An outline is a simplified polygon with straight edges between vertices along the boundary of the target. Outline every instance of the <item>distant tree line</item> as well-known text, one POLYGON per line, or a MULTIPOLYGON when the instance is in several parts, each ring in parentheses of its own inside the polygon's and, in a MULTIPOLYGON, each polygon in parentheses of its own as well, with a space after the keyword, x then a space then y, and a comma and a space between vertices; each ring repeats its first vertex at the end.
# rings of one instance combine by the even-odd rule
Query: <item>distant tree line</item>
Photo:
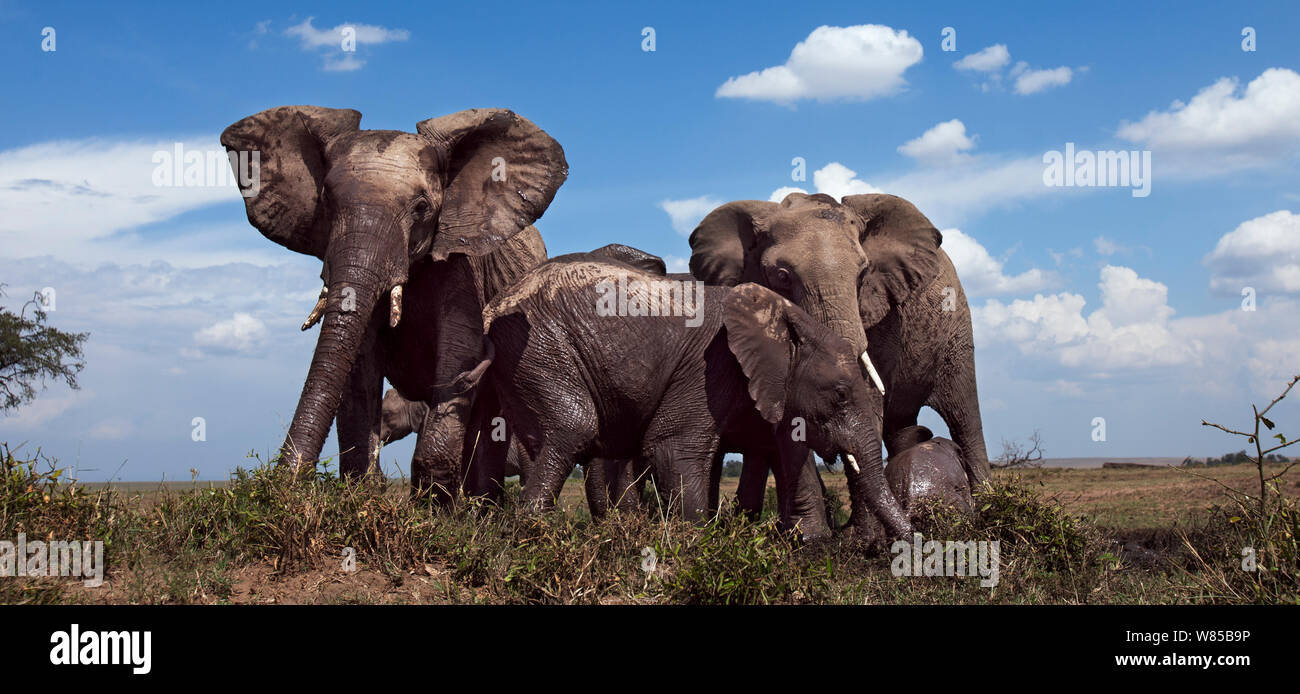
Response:
MULTIPOLYGON (((1188 467, 1211 467, 1249 463, 1254 463, 1254 459, 1243 450, 1233 453, 1227 453, 1218 458, 1208 457, 1204 461, 1196 460, 1190 457, 1184 459, 1181 466, 1188 467)), ((1287 463, 1291 460, 1286 456, 1278 454, 1269 454, 1264 457, 1265 463, 1287 463)))

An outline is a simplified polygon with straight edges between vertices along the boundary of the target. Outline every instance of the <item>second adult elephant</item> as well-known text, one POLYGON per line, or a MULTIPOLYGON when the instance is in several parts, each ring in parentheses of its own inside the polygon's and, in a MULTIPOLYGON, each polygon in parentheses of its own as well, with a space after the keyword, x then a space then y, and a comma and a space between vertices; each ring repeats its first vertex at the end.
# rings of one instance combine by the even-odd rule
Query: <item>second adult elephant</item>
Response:
POLYGON ((545 259, 545 249, 531 223, 543 214, 568 172, 561 145, 531 122, 504 109, 473 109, 419 122, 416 133, 359 129, 361 114, 355 110, 286 105, 264 111, 235 122, 222 133, 221 142, 230 152, 257 153, 260 164, 251 176, 238 176, 250 223, 273 242, 322 260, 321 330, 296 409, 279 457, 282 466, 314 467, 336 414, 342 473, 357 477, 373 467, 378 446, 382 384, 385 377, 406 398, 431 405, 420 433, 412 466, 412 490, 448 501, 461 487, 467 417, 473 394, 451 388, 454 376, 482 359, 481 309, 497 289, 545 259))
MULTIPOLYGON (((862 378, 874 383, 884 394, 883 437, 915 423, 921 407, 928 404, 944 419, 968 463, 972 486, 987 478, 988 466, 977 394, 970 313, 957 273, 941 245, 942 234, 908 200, 882 194, 844 196, 842 203, 827 195, 791 193, 781 203, 749 200, 727 203, 707 215, 690 236, 692 274, 711 284, 730 286, 745 282, 761 283, 802 308, 847 341, 864 357, 862 378)), ((767 478, 764 472, 743 477, 757 483, 767 478)), ((853 508, 854 519, 864 519, 862 507, 853 508)))

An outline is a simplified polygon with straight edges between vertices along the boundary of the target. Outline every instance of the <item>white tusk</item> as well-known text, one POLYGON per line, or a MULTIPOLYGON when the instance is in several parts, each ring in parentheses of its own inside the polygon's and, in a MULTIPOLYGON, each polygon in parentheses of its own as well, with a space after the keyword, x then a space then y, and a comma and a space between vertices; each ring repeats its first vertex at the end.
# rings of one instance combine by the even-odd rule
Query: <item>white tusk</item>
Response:
POLYGON ((882 381, 869 356, 867 350, 860 355, 860 360, 867 370, 870 377, 876 387, 883 397, 885 390, 882 381))
POLYGON ((860 473, 860 469, 855 458, 852 454, 844 454, 845 459, 852 468, 855 473, 860 473))
POLYGON ((326 306, 326 299, 328 290, 328 286, 323 286, 316 304, 301 328, 302 331, 306 331, 320 321, 326 306))
POLYGON ((396 328, 401 320, 402 308, 402 286, 399 284, 392 288, 390 302, 390 328, 396 328))

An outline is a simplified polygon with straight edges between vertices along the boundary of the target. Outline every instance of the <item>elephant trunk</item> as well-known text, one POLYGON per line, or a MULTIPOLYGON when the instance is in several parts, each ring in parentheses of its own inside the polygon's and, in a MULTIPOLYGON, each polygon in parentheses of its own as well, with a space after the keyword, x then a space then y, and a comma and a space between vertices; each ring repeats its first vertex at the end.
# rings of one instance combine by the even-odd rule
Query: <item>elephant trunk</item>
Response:
POLYGON ((888 537, 898 537, 910 534, 912 530, 910 520, 894 496, 885 477, 881 452, 881 444, 875 425, 863 422, 863 426, 856 427, 854 441, 857 445, 851 448, 848 455, 857 462, 857 470, 850 466, 845 467, 852 503, 852 523, 859 528, 869 527, 871 521, 866 515, 871 512, 884 528, 888 537))
POLYGON ((327 279, 321 329, 311 363, 289 431, 281 449, 280 464, 299 469, 314 467, 342 400, 352 370, 372 321, 379 298, 392 286, 404 280, 404 276, 389 276, 393 262, 377 263, 372 221, 362 214, 344 215, 336 225, 326 263, 327 279))
POLYGON ((846 286, 843 291, 832 292, 822 291, 810 293, 811 305, 805 307, 818 321, 849 342, 855 355, 859 355, 862 376, 869 386, 884 395, 885 390, 881 375, 867 355, 868 343, 865 330, 858 308, 856 288, 852 286, 846 286))

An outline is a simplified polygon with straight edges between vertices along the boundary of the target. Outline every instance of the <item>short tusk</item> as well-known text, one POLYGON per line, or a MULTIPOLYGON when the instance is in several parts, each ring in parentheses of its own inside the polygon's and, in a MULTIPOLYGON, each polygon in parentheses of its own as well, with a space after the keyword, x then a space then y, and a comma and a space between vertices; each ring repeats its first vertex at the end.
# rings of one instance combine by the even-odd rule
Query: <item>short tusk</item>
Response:
POLYGON ((317 303, 300 329, 306 331, 320 321, 326 306, 328 287, 323 285, 317 303))
POLYGON ((860 469, 855 458, 852 454, 844 454, 845 459, 850 467, 852 468, 855 473, 860 474, 860 469))
POLYGON ((882 381, 869 356, 867 351, 864 350, 860 357, 861 362, 865 366, 872 381, 883 397, 885 390, 882 381))
POLYGON ((393 287, 391 291, 390 306, 390 328, 396 328, 401 320, 402 312, 402 287, 400 284, 393 287))

